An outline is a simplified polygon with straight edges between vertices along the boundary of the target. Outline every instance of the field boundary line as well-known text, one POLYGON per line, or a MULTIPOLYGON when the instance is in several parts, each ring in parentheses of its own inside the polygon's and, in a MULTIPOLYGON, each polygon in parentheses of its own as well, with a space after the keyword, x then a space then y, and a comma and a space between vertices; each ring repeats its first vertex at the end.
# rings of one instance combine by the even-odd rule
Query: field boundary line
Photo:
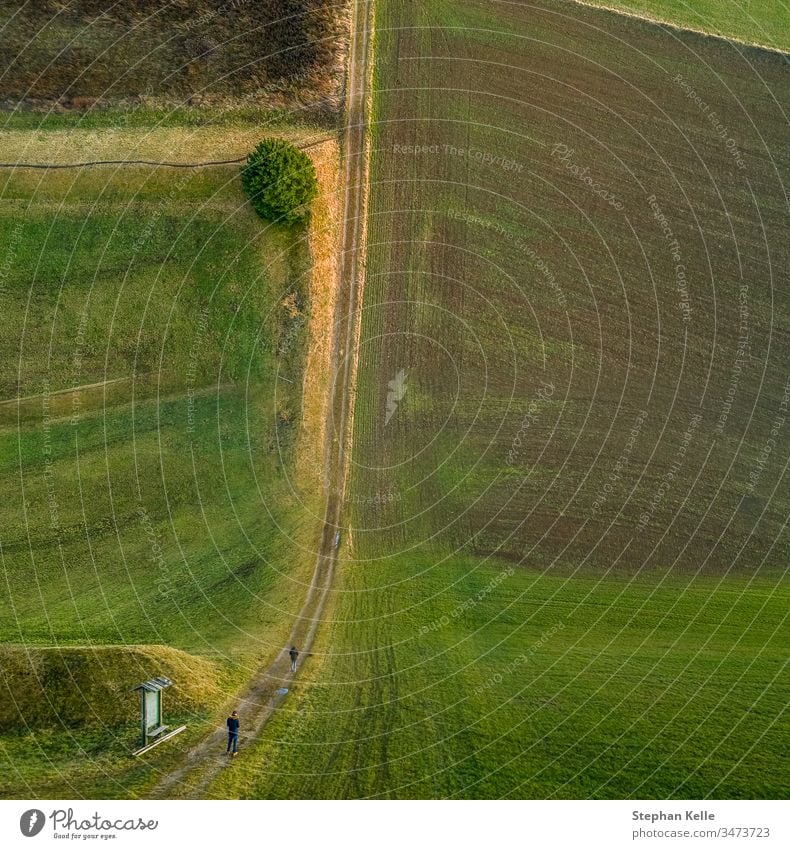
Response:
MULTIPOLYGON (((0 162, 0 168, 7 169, 12 169, 16 168, 25 169, 56 170, 115 165, 120 166, 138 165, 177 168, 199 168, 242 163, 248 158, 244 156, 239 158, 188 163, 139 159, 140 160, 99 160, 74 163, 33 163, 29 162, 11 163, 0 162)), ((305 144, 294 145, 302 150, 314 147, 334 139, 335 135, 328 135, 305 144)))
MULTIPOLYGON (((76 394, 105 387, 114 386, 119 384, 139 381, 143 384, 147 378, 160 378, 160 380, 151 387, 156 389, 156 394, 149 396, 141 396, 141 400, 150 400, 154 398, 167 399, 187 392, 187 387, 178 385, 170 386, 161 382, 161 373, 157 372, 150 372, 137 375, 118 377, 92 383, 24 396, 5 399, 0 399, 0 408, 15 405, 20 406, 27 402, 76 394)), ((202 384, 193 390, 194 395, 206 394, 210 392, 223 390, 235 386, 234 382, 229 381, 202 384)), ((176 372, 168 372, 166 376, 171 376, 176 372)))
POLYGON ((80 392, 132 380, 132 376, 121 376, 123 377, 114 378, 73 387, 68 387, 48 392, 35 393, 30 395, 10 398, 8 399, 0 399, 0 407, 12 405, 34 400, 80 392))

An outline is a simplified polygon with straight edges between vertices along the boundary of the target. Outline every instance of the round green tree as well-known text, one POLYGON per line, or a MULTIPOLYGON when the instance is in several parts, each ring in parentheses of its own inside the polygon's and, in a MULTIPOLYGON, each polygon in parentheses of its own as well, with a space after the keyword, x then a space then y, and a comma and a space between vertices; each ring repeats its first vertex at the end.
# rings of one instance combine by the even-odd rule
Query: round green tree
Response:
POLYGON ((294 223, 305 219, 309 213, 309 207, 318 190, 315 168, 308 155, 286 140, 270 138, 263 141, 250 153, 241 173, 242 184, 256 212, 263 218, 284 223, 294 223))

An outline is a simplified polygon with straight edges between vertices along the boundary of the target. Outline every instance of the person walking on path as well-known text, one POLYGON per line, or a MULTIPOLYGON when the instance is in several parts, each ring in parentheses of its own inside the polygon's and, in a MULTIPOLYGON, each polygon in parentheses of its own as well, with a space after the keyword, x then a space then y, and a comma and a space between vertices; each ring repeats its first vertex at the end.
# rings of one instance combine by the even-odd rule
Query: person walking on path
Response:
POLYGON ((296 666, 299 653, 295 646, 292 646, 289 652, 291 663, 291 672, 294 672, 296 670, 296 666))
POLYGON ((228 740, 226 753, 236 756, 238 748, 238 737, 240 722, 237 711, 235 709, 228 718, 226 722, 228 730, 228 740))

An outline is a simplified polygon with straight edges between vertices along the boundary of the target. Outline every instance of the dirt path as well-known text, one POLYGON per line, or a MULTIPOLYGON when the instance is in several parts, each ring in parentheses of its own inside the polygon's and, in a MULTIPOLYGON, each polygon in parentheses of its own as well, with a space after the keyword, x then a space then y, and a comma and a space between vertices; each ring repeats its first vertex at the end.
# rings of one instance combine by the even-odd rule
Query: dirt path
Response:
MULTIPOLYGON (((336 376, 329 404, 330 425, 326 431, 325 465, 328 494, 320 542, 311 583, 301 609, 295 619, 288 642, 301 648, 300 663, 295 674, 291 672, 286 646, 271 665, 259 670, 235 701, 245 721, 240 741, 243 746, 259 735, 267 720, 287 696, 277 693, 278 689, 289 687, 310 652, 332 582, 338 554, 336 536, 340 531, 345 492, 350 442, 349 426, 353 418, 353 386, 363 287, 366 194, 368 163, 366 123, 372 12, 372 0, 354 2, 346 99, 346 125, 343 136, 344 180, 342 252, 340 256, 340 286, 332 346, 332 373, 336 376)), ((149 794, 151 798, 201 798, 207 795, 213 780, 232 762, 224 754, 225 727, 223 718, 220 725, 187 753, 181 766, 163 777, 149 794)))

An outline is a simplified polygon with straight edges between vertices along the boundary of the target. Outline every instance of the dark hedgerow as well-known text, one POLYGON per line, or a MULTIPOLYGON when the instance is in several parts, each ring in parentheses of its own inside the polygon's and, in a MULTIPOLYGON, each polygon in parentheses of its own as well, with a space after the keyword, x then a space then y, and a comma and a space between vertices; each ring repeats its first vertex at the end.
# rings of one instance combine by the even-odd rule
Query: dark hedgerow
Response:
POLYGON ((262 218, 283 223, 295 223, 303 220, 309 215, 309 207, 318 190, 315 169, 309 156, 288 141, 272 138, 263 141, 250 153, 241 173, 242 184, 250 199, 252 206, 262 218))

